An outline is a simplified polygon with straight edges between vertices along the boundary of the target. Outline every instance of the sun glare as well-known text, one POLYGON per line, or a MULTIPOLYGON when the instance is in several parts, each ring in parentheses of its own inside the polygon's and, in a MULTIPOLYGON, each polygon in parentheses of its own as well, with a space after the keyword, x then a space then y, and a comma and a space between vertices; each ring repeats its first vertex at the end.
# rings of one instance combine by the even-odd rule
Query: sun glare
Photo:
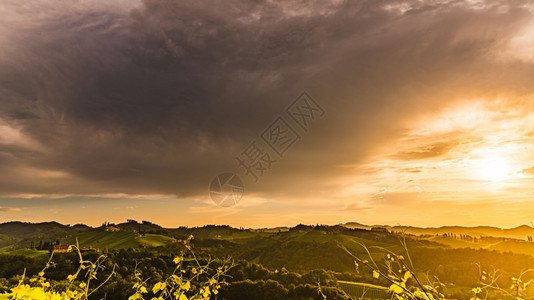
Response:
POLYGON ((490 181, 501 181, 510 178, 510 173, 511 169, 506 159, 502 157, 496 156, 492 156, 476 160, 475 163, 476 172, 479 178, 483 180, 490 181))

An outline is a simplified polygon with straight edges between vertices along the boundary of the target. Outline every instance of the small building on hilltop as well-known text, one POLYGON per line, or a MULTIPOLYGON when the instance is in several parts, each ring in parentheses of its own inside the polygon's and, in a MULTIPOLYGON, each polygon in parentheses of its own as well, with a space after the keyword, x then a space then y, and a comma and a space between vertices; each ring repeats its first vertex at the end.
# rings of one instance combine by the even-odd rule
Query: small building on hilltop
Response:
POLYGON ((54 253, 68 253, 72 252, 72 246, 70 245, 55 245, 54 248, 54 253))
POLYGON ((105 231, 111 232, 115 232, 120 231, 120 229, 116 227, 112 226, 107 226, 106 228, 105 226, 105 231))
POLYGON ((100 251, 99 247, 93 247, 89 246, 91 247, 80 247, 80 252, 94 252, 98 253, 100 251))

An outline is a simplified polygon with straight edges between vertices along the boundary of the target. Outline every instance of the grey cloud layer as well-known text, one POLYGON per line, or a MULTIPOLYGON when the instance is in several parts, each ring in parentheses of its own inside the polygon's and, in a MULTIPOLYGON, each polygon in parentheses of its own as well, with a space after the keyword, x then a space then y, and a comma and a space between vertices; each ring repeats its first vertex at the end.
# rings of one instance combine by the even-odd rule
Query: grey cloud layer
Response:
POLYGON ((399 125, 411 115, 427 112, 440 103, 458 100, 457 95, 489 96, 508 91, 531 93, 532 63, 517 61, 498 61, 491 58, 533 15, 520 1, 489 1, 469 6, 462 2, 354 1, 287 1, 277 4, 267 1, 226 1, 222 2, 146 0, 134 8, 95 1, 80 1, 58 6, 45 1, 33 1, 23 5, 11 0, 0 3, 0 14, 11 16, 0 21, 0 33, 5 33, 0 48, 0 120, 33 142, 23 142, 17 136, 6 142, 0 139, 0 172, 10 175, 0 178, 0 194, 97 194, 102 193, 204 195, 209 179, 218 172, 235 168, 234 157, 304 88, 318 99, 328 112, 327 118, 284 158, 261 184, 253 187, 256 191, 292 195, 317 192, 324 177, 341 175, 337 165, 356 163, 372 152, 374 146, 402 134, 399 125))

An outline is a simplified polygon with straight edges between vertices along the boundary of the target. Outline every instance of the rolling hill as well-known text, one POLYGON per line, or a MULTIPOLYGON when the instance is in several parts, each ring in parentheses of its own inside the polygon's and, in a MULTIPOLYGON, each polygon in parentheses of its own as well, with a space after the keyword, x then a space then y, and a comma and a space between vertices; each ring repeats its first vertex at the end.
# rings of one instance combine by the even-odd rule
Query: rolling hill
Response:
MULTIPOLYGON (((478 265, 486 270, 499 269, 503 279, 511 278, 525 269, 534 269, 534 242, 515 238, 530 233, 531 227, 525 226, 506 230, 490 227, 475 227, 471 228, 455 226, 435 228, 369 226, 357 223, 330 226, 320 225, 312 226, 300 224, 290 228, 262 229, 247 229, 213 225, 194 227, 165 228, 147 221, 139 222, 130 220, 120 224, 107 224, 94 228, 83 225, 69 226, 52 222, 35 224, 15 222, 0 224, 0 239, 5 260, 9 261, 12 257, 45 259, 49 255, 47 250, 29 249, 31 245, 39 245, 46 241, 52 248, 54 243, 67 244, 78 244, 82 247, 107 248, 113 256, 130 259, 139 255, 146 256, 146 261, 154 261, 151 257, 157 254, 170 259, 170 255, 183 249, 180 243, 190 235, 194 236, 192 244, 199 257, 232 258, 244 266, 250 266, 252 272, 247 275, 236 273, 237 278, 261 279, 283 270, 303 274, 318 271, 336 272, 341 280, 357 281, 383 285, 388 282, 376 282, 368 270, 360 265, 360 270, 356 269, 354 256, 383 264, 388 253, 400 254, 406 258, 420 276, 431 274, 456 287, 469 287, 478 284, 478 265), (254 272, 260 272, 254 264, 264 268, 261 275, 254 272), (494 232, 498 236, 486 236, 494 232), (408 251, 402 246, 405 241, 408 251)), ((68 255, 57 257, 65 260, 68 255)))
POLYGON ((264 262, 274 251, 263 251, 268 248, 283 249, 294 252, 296 256, 300 250, 291 250, 296 245, 304 246, 311 243, 338 249, 338 245, 343 245, 351 251, 361 251, 361 244, 370 247, 382 247, 399 251, 398 235, 392 233, 403 233, 412 237, 412 242, 422 244, 456 249, 465 248, 495 250, 534 255, 534 243, 526 241, 528 236, 534 235, 534 229, 525 225, 509 229, 484 226, 472 227, 448 226, 437 228, 426 228, 399 226, 370 226, 354 222, 333 226, 309 226, 301 224, 291 228, 282 227, 270 229, 239 229, 228 226, 207 225, 202 227, 192 227, 165 228, 147 221, 138 222, 131 219, 127 222, 118 224, 108 224, 95 228, 80 224, 72 226, 60 224, 56 222, 34 223, 11 222, 0 224, 0 251, 10 251, 29 248, 47 242, 52 245, 58 242, 62 244, 75 244, 77 239, 80 246, 119 249, 168 246, 194 234, 197 243, 213 248, 222 254, 235 254, 248 259, 264 262), (391 234, 375 231, 375 227, 386 228, 391 234))

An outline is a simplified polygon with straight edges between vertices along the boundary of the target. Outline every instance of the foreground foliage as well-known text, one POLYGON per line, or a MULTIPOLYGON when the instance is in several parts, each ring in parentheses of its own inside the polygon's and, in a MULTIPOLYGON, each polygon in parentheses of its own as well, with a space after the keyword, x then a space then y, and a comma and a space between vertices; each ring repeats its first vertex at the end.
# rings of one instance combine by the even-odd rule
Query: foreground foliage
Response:
MULTIPOLYGON (((371 272, 372 276, 376 281, 381 279, 389 284, 389 291, 391 295, 391 299, 404 300, 431 300, 446 299, 445 291, 448 287, 435 276, 431 279, 428 273, 421 276, 417 276, 405 239, 399 240, 404 250, 402 255, 393 252, 383 247, 372 246, 368 247, 363 244, 357 242, 365 251, 367 255, 365 259, 352 255, 346 248, 342 246, 355 260, 356 269, 363 265, 371 272), (370 249, 377 249, 381 254, 385 254, 382 259, 381 264, 374 259, 370 249), (424 277, 424 281, 420 281, 420 277, 424 277)), ((477 263, 479 270, 479 280, 476 287, 472 288, 468 299, 472 300, 495 299, 513 299, 517 300, 532 299, 534 293, 527 291, 532 281, 524 279, 525 275, 534 270, 530 269, 521 271, 518 277, 512 277, 510 288, 502 287, 499 283, 500 276, 498 269, 491 272, 487 272, 482 269, 481 265, 477 263)))
MULTIPOLYGON (((142 271, 136 269, 134 275, 136 280, 132 288, 135 292, 127 299, 132 300, 143 300, 147 294, 151 299, 162 300, 166 299, 187 300, 209 300, 211 295, 216 295, 219 291, 223 278, 232 265, 230 260, 225 261, 213 271, 213 261, 211 260, 204 264, 199 261, 192 250, 190 242, 193 238, 192 234, 184 243, 184 250, 177 256, 173 258, 175 266, 171 274, 166 278, 153 284, 148 284, 148 279, 143 280, 142 271)), ((21 275, 17 285, 0 295, 0 300, 17 299, 24 300, 28 299, 41 300, 70 300, 87 299, 101 288, 116 275, 116 264, 111 264, 111 268, 106 275, 106 270, 110 267, 108 256, 104 254, 99 256, 93 261, 83 259, 78 243, 74 247, 77 251, 79 262, 77 270, 72 274, 68 275, 65 281, 57 283, 52 282, 45 277, 47 270, 56 266, 53 260, 53 252, 44 268, 38 274, 28 278, 25 272, 21 275), (98 276, 103 276, 103 280, 98 281, 98 276)))
MULTIPOLYGON (((393 299, 517 299, 531 299, 534 291, 529 279, 531 273, 524 271, 534 267, 532 255, 465 248, 454 249, 431 241, 443 237, 426 237, 404 236, 404 246, 399 243, 399 234, 366 230, 354 230, 336 226, 298 226, 286 232, 257 232, 220 226, 206 226, 193 229, 186 228, 173 230, 174 242, 162 246, 123 248, 96 245, 108 249, 104 255, 84 251, 82 260, 77 253, 56 253, 51 261, 46 251, 22 249, 0 255, 0 299, 22 299, 24 293, 38 299, 110 299, 178 299, 182 298, 239 299, 316 299, 321 300, 326 296, 328 300, 350 299, 336 280, 371 284, 387 287, 393 299), (87 286, 88 271, 97 268, 97 272, 87 286), (229 267, 224 274, 217 277, 218 270, 225 265, 229 267), (235 265, 222 258, 231 256, 236 259, 235 265), (360 272, 353 267, 355 259, 358 265, 360 272), (185 245, 194 246, 195 254, 185 245), (194 240, 186 238, 191 234, 196 235, 194 240), (48 261, 49 266, 43 270, 48 261)), ((114 235, 101 229, 90 229, 96 233, 92 238, 83 240, 85 246, 104 241, 101 237, 114 235)), ((146 230, 138 224, 129 224, 139 231, 138 238, 146 240, 164 232, 146 230)), ((533 242, 516 243, 526 248, 531 247, 533 242)), ((40 250, 41 243, 38 239, 34 244, 40 250)), ((358 300, 353 291, 345 290, 358 300)), ((67 239, 64 243, 76 241, 67 239)))

